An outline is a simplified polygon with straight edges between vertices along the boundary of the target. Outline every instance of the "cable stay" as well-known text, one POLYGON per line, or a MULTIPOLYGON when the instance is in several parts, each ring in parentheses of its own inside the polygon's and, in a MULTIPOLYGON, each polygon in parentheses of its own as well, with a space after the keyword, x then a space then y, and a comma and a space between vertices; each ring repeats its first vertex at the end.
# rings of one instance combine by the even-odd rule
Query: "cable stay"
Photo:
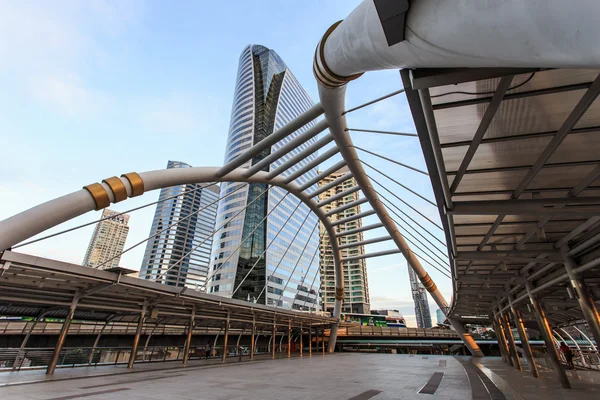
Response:
POLYGON ((368 102, 358 106, 350 109, 342 113, 344 114, 341 115, 344 115, 363 108, 381 101, 392 97, 398 94, 405 92, 404 88, 401 89, 396 91, 395 91, 384 96, 380 97, 368 102))
POLYGON ((397 161, 386 157, 376 153, 370 151, 355 145, 350 146, 353 147, 358 150, 362 151, 377 157, 387 161, 406 168, 417 172, 422 174, 426 176, 430 175, 426 172, 417 168, 408 165, 397 161))

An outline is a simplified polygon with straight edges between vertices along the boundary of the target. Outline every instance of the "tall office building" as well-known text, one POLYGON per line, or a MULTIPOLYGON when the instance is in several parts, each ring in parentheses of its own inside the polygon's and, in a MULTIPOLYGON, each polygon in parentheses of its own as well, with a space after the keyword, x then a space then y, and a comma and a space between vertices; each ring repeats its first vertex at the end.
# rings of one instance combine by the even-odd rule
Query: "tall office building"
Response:
MULTIPOLYGON (((147 279, 174 286, 185 286, 196 289, 204 290, 210 262, 210 256, 213 240, 213 233, 215 222, 219 189, 218 185, 194 184, 187 184, 161 189, 150 233, 151 238, 147 244, 139 276, 142 279, 147 279)), ((176 161, 168 161, 167 168, 190 168, 188 164, 176 161)))
POLYGON ((436 312, 436 319, 437 325, 443 325, 445 320, 446 320, 446 316, 444 314, 441 309, 437 309, 436 312))
MULTIPOLYGON (((344 286, 344 299, 342 305, 342 312, 368 314, 370 313, 370 303, 366 264, 366 259, 343 262, 344 286)), ((325 311, 333 312, 335 297, 335 277, 333 256, 329 236, 324 234, 325 228, 321 225, 320 261, 321 281, 321 292, 323 307, 325 311)), ((356 178, 351 178, 319 195, 319 201, 323 201, 331 197, 357 186, 356 178)), ((358 191, 336 200, 324 206, 326 212, 360 199, 358 191)), ((359 214, 361 210, 360 204, 331 217, 332 222, 359 214)), ((348 173, 349 169, 345 167, 319 181, 319 187, 326 185, 348 173)), ((343 257, 365 254, 365 247, 361 245, 340 250, 343 257)), ((362 218, 338 225, 336 228, 339 232, 358 228, 362 226, 362 218)), ((340 244, 354 243, 363 241, 363 232, 341 237, 340 244)))
MULTIPOLYGON (((214 243, 209 286, 209 292, 226 297, 231 297, 284 308, 300 310, 319 310, 318 231, 318 218, 302 203, 292 195, 286 196, 286 190, 264 184, 223 183, 221 187, 221 196, 230 195, 219 202, 216 227, 219 231, 214 243)), ((313 102, 283 61, 274 51, 259 45, 249 45, 243 51, 240 57, 225 158, 225 164, 232 160, 245 150, 256 144, 313 106, 313 102)), ((311 122, 246 163, 241 168, 249 168, 312 126, 311 122)), ((264 169, 270 171, 277 167, 315 142, 314 137, 264 169)), ((315 153, 284 172, 282 176, 289 176, 315 158, 315 153)), ((316 177, 316 169, 312 169, 294 181, 301 184, 316 177)), ((307 191, 317 189, 315 185, 307 191)))
POLYGON ((120 253, 122 253, 129 230, 128 222, 130 216, 126 214, 117 215, 118 212, 107 209, 103 209, 102 218, 113 217, 99 222, 96 226, 84 259, 83 265, 95 268, 106 269, 118 267, 120 260, 120 253))
POLYGON ((418 328, 432 328, 432 321, 425 287, 423 285, 412 268, 408 267, 411 289, 415 307, 415 314, 418 328))

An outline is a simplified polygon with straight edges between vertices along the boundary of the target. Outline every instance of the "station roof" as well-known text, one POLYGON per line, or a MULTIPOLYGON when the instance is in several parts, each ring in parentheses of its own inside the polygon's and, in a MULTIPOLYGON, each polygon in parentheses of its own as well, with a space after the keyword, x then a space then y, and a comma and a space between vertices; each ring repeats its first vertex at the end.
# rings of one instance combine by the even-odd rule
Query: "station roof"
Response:
POLYGON ((258 325, 272 325, 274 320, 281 328, 291 323, 294 328, 303 323, 303 327, 331 324, 336 319, 304 312, 292 311, 208 294, 184 287, 170 286, 120 274, 9 251, 5 251, 0 258, 0 315, 9 316, 45 317, 64 318, 75 296, 80 296, 74 319, 92 321, 137 322, 145 303, 146 307, 146 321, 150 323, 174 325, 188 325, 194 308, 196 326, 209 327, 222 327, 229 314, 231 328, 246 328, 251 325, 254 317, 258 325))
POLYGON ((491 316, 493 307, 507 308, 507 293, 522 301, 526 300, 525 281, 533 284, 546 309, 549 318, 556 323, 564 324, 584 319, 579 307, 567 290, 568 281, 560 248, 566 245, 578 264, 585 280, 599 299, 600 269, 592 261, 598 259, 600 239, 600 101, 596 98, 600 92, 599 70, 488 69, 419 69, 401 72, 408 100, 423 150, 443 224, 449 249, 454 290, 450 314, 465 321, 485 320, 491 316))

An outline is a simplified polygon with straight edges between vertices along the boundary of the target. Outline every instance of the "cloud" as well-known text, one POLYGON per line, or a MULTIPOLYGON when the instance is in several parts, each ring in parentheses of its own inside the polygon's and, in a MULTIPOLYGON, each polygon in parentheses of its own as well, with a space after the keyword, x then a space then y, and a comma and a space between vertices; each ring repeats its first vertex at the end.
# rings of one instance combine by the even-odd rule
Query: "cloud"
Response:
POLYGON ((54 110, 70 117, 93 114, 104 111, 109 107, 110 101, 108 96, 104 93, 93 91, 85 87, 83 80, 79 76, 71 75, 69 76, 48 76, 31 79, 29 85, 30 92, 35 99, 49 106, 54 110))
POLYGON ((220 99, 188 93, 173 93, 167 95, 136 100, 132 107, 132 113, 139 124, 145 129, 151 132, 167 133, 183 137, 197 138, 203 131, 208 135, 212 134, 221 137, 225 137, 227 119, 219 117, 227 107, 220 99))

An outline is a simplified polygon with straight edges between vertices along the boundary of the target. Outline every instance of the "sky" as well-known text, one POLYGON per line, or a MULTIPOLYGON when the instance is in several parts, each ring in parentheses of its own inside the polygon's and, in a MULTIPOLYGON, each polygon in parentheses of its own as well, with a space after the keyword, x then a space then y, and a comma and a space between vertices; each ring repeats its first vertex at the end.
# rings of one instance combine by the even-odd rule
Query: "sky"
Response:
MULTIPOLYGON (((267 0, 218 2, 210 1, 55 1, 49 2, 0 0, 0 189, 0 220, 46 201, 77 190, 86 185, 112 176, 165 168, 168 160, 182 161, 197 166, 222 166, 239 55, 247 44, 260 44, 276 50, 312 98, 318 102, 317 87, 311 70, 315 46, 330 25, 348 15, 360 0, 291 0, 286 2, 267 0)), ((416 326, 406 263, 401 254, 369 259, 367 265, 372 309, 385 308, 399 309, 405 316, 409 326, 416 326)), ((347 115, 349 127, 404 132, 416 132, 404 94, 347 115)), ((353 133, 355 145, 418 168, 426 169, 418 139, 368 133, 353 133)), ((92 226, 18 249, 23 252, 74 263, 81 263, 92 234, 92 226)), ((349 84, 346 101, 349 108, 402 88, 398 70, 371 72, 349 84)), ((427 177, 361 152, 360 158, 432 200, 431 186, 427 177)), ((132 213, 126 248, 145 239, 149 235, 154 206, 132 213)), ((439 224, 437 209, 367 168, 366 172, 439 224)), ((139 270, 145 246, 141 244, 120 259, 123 267, 139 270)), ((110 207, 122 211, 157 200, 157 191, 110 207)), ((424 265, 448 301, 452 293, 450 279, 424 265)), ((44 233, 48 234, 100 218, 100 211, 92 212, 44 233)), ((442 232, 397 200, 393 202, 444 241, 442 232)), ((389 244, 368 245, 367 252, 389 249, 389 244)), ((429 299, 433 323, 437 306, 429 299)), ((384 235, 381 231, 369 233, 366 238, 384 235)), ((364 224, 375 222, 367 217, 364 224)))

